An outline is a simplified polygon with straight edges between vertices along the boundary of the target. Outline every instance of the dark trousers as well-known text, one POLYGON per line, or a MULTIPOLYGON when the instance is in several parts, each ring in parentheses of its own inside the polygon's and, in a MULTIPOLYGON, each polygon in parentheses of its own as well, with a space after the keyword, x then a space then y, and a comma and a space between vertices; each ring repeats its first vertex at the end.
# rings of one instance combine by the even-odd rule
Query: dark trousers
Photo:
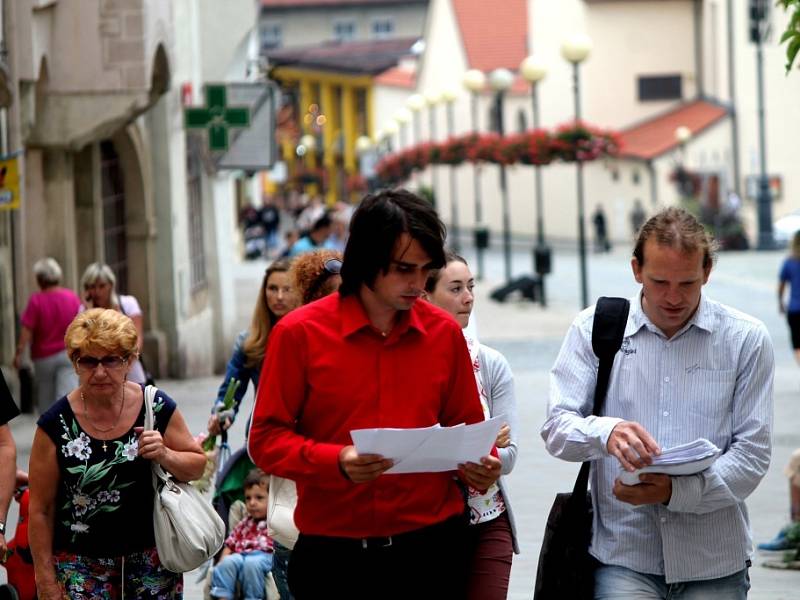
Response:
POLYGON ((513 542, 510 524, 507 513, 503 511, 501 515, 489 521, 470 526, 468 535, 471 553, 468 581, 468 592, 467 597, 471 600, 505 600, 507 597, 513 553, 513 542))
POLYGON ((467 525, 463 517, 459 516, 434 525, 388 538, 369 538, 363 539, 300 535, 291 555, 288 572, 289 587, 296 600, 312 600, 345 598, 349 600, 438 599, 461 599, 465 597, 466 574, 468 558, 467 541, 467 525))

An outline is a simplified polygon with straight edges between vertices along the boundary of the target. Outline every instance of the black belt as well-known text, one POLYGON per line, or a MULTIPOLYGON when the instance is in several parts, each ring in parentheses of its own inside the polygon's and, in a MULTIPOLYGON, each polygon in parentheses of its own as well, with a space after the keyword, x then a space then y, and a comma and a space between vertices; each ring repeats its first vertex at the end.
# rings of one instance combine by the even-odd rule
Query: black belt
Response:
POLYGON ((378 536, 358 538, 299 534, 309 544, 331 547, 367 550, 380 550, 396 546, 400 546, 421 541, 432 536, 443 534, 450 530, 467 526, 465 519, 462 515, 457 515, 439 523, 413 530, 389 536, 378 536))

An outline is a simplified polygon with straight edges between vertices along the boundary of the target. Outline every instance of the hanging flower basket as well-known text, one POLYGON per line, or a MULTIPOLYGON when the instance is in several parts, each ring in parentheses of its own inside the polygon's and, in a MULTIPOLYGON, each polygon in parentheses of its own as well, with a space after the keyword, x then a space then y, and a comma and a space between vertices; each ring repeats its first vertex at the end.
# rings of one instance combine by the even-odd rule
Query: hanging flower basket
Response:
POLYGON ((423 170, 432 164, 460 165, 465 162, 510 165, 519 163, 529 165, 547 165, 554 161, 569 162, 585 162, 618 155, 621 145, 619 135, 614 132, 606 131, 579 122, 563 125, 552 132, 542 129, 504 136, 494 133, 472 133, 461 136, 452 137, 440 143, 427 142, 385 157, 377 164, 376 171, 379 179, 386 185, 398 184, 408 179, 415 170, 423 170))

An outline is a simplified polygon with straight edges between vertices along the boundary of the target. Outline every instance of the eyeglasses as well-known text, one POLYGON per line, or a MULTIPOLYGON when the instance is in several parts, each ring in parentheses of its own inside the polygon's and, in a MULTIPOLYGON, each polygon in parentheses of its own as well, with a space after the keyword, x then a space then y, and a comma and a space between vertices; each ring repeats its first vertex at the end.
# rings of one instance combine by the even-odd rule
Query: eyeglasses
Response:
POLYGON ((95 370, 101 363, 105 370, 112 371, 120 370, 126 366, 127 362, 127 358, 112 355, 99 358, 88 356, 84 357, 80 357, 75 361, 78 369, 82 371, 87 372, 95 370))
POLYGON ((342 261, 337 258, 332 258, 327 260, 323 263, 323 267, 325 271, 332 275, 336 275, 340 274, 342 265, 342 261))

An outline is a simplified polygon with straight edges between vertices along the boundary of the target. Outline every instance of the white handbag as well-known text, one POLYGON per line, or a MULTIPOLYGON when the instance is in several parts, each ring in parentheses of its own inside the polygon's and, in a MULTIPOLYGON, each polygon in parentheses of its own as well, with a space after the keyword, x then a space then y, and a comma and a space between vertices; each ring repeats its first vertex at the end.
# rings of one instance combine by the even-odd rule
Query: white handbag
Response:
MULTIPOLYGON (((225 535, 225 525, 208 500, 194 487, 187 483, 178 482, 156 462, 152 462, 152 476, 155 493, 153 520, 156 545, 160 561, 165 568, 173 572, 180 573, 194 570, 216 554, 224 543, 225 535)), ((153 403, 157 390, 156 386, 147 386, 144 393, 145 409, 144 430, 154 429, 153 403)))

